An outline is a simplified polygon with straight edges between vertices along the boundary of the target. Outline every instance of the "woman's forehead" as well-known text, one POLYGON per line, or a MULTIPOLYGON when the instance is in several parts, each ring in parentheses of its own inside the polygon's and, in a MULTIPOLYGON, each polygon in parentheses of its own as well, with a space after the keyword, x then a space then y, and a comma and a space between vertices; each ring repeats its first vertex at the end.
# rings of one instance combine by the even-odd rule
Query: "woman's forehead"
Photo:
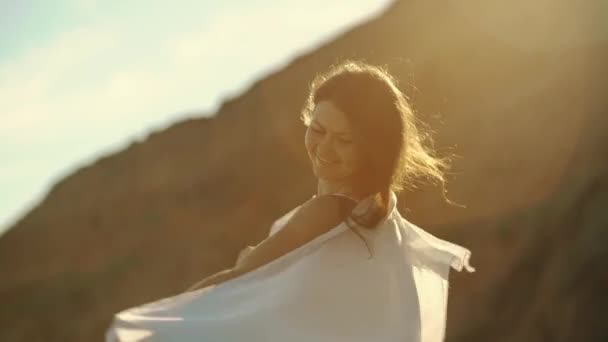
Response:
POLYGON ((351 134, 351 126, 345 114, 332 103, 328 101, 321 101, 316 105, 312 115, 312 120, 319 124, 324 128, 336 134, 351 134))

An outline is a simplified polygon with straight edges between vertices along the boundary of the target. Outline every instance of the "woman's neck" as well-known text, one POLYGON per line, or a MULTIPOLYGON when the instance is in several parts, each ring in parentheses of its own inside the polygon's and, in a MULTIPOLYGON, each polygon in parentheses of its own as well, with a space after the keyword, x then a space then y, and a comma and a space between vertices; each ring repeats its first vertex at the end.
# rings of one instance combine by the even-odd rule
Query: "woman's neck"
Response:
POLYGON ((317 189, 317 196, 332 193, 339 193, 347 195, 354 198, 359 199, 359 196, 356 195, 352 189, 352 187, 347 185, 330 182, 323 179, 319 179, 317 189))

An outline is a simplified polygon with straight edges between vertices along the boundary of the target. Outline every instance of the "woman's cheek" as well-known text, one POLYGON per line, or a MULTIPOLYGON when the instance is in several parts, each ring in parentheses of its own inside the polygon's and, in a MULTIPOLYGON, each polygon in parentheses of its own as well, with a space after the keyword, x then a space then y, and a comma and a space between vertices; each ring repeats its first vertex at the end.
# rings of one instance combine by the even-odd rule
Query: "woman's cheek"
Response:
POLYGON ((316 143, 314 137, 307 131, 306 135, 305 136, 305 146, 310 157, 312 158, 314 154, 314 150, 316 143))
POLYGON ((310 150, 311 145, 311 141, 309 131, 308 129, 305 134, 305 146, 307 150, 310 150))

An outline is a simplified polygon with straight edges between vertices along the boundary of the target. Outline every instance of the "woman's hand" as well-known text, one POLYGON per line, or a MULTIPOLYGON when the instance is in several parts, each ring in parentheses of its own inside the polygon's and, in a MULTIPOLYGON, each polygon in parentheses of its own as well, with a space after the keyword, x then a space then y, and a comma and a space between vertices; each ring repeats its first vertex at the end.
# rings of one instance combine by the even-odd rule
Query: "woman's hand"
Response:
POLYGON ((246 246, 245 248, 240 251, 235 264, 235 267, 237 267, 242 261, 251 251, 255 249, 255 247, 253 246, 246 246))

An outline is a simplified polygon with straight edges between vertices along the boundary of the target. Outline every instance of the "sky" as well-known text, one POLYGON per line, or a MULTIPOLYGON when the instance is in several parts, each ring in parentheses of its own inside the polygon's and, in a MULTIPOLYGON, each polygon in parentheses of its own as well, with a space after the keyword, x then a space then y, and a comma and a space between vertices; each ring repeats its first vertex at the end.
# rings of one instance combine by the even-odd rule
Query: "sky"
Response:
POLYGON ((175 1, 131 0, 0 0, 0 143, 0 234, 42 200, 52 185, 81 166, 89 164, 102 155, 122 150, 133 140, 143 139, 150 132, 192 116, 213 114, 224 99, 237 95, 267 73, 281 68, 298 55, 311 49, 385 9, 390 0, 221 0, 175 1))

